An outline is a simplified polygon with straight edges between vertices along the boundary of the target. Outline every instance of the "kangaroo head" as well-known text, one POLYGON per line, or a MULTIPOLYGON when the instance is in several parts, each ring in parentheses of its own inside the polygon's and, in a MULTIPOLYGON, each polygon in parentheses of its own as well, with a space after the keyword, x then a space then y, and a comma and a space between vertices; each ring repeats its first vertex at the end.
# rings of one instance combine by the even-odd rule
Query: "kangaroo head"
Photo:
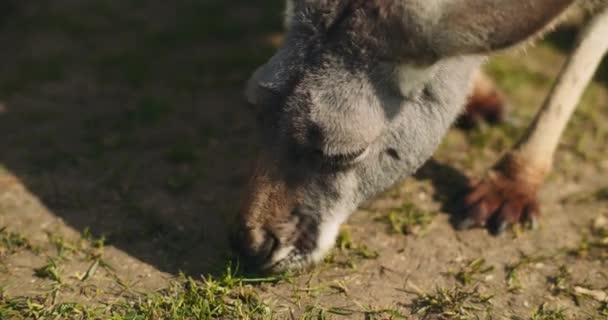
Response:
POLYGON ((241 255, 258 268, 275 271, 304 267, 320 260, 332 248, 340 226, 360 203, 412 173, 431 156, 444 134, 461 110, 469 90, 469 78, 483 59, 482 54, 522 41, 539 30, 572 1, 560 0, 288 0, 288 28, 282 48, 264 65, 257 70, 248 83, 246 94, 258 118, 261 147, 239 217, 233 240, 241 255))

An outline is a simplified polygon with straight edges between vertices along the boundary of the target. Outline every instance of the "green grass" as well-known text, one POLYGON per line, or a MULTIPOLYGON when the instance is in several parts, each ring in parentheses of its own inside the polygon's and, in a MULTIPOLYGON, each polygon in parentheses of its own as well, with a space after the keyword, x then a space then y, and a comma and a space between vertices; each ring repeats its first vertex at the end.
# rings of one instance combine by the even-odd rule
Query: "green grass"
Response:
POLYGON ((251 287, 244 285, 243 279, 236 278, 229 268, 226 274, 220 278, 205 277, 199 280, 183 276, 172 282, 168 288, 144 296, 132 297, 113 311, 114 317, 118 315, 123 317, 127 316, 132 319, 270 319, 272 313, 268 304, 263 301, 251 287))
POLYGON ((336 243, 337 248, 343 251, 349 251, 353 255, 366 259, 376 259, 379 255, 378 253, 369 249, 366 245, 357 243, 353 241, 351 233, 348 228, 342 228, 338 236, 336 243))
POLYGON ((570 255, 579 258, 584 258, 584 259, 600 261, 608 261, 608 225, 603 223, 599 223, 599 221, 605 221, 606 217, 600 216, 589 228, 589 230, 586 230, 582 239, 577 247, 568 249, 565 251, 570 255))
POLYGON ((455 319, 460 320, 480 318, 481 315, 490 312, 492 307, 491 302, 492 296, 482 294, 477 287, 470 289, 466 289, 462 287, 456 287, 450 289, 438 288, 432 293, 416 293, 416 297, 412 303, 411 308, 413 313, 421 317, 421 319, 455 319))
POLYGON ((36 250, 36 247, 32 245, 28 239, 23 235, 19 233, 13 232, 9 232, 6 227, 0 227, 0 258, 5 255, 12 254, 17 252, 23 249, 30 250, 36 250))
POLYGON ((484 275, 491 272, 495 269, 494 266, 488 266, 484 258, 478 258, 471 261, 462 268, 457 272, 450 272, 458 282, 465 286, 471 285, 474 282, 478 282, 480 276, 484 275))
POLYGON ((412 234, 415 235, 422 235, 428 228, 436 215, 435 213, 429 212, 420 208, 416 205, 408 202, 397 208, 391 209, 386 215, 376 218, 376 220, 387 223, 391 230, 396 233, 400 233, 406 235, 412 234))
POLYGON ((499 153, 509 149, 523 133, 523 128, 509 123, 503 123, 496 126, 491 126, 481 123, 467 135, 467 139, 470 145, 475 149, 472 150, 487 152, 490 150, 499 153))
POLYGON ((351 316, 355 313, 350 310, 348 310, 329 308, 325 308, 317 306, 305 306, 303 315, 300 318, 300 320, 327 320, 332 319, 335 315, 346 317, 351 316))
POLYGON ((557 274, 552 276, 547 279, 550 285, 551 292, 555 295, 562 295, 560 294, 573 295, 574 293, 572 283, 572 276, 570 271, 566 265, 560 266, 557 274))
POLYGON ((63 283, 63 276, 61 275, 61 271, 58 263, 58 259, 48 258, 47 263, 39 268, 34 268, 34 273, 37 277, 51 280, 59 283, 63 283))
POLYGON ((363 308, 359 310, 355 310, 347 308, 332 307, 326 308, 318 306, 313 306, 309 305, 304 308, 304 313, 297 319, 302 320, 319 320, 342 319, 349 319, 358 315, 362 316, 367 320, 386 320, 409 319, 399 311, 393 308, 386 308, 376 309, 371 307, 367 308, 363 308))
POLYGON ((351 230, 347 227, 343 227, 340 232, 336 241, 336 248, 338 251, 330 254, 324 259, 325 263, 353 269, 356 268, 357 264, 363 260, 377 259, 380 255, 377 251, 370 249, 367 245, 355 242, 352 238, 351 230))
MULTIPOLYGON (((132 284, 125 282, 104 259, 105 238, 92 235, 86 228, 78 239, 67 239, 58 233, 48 233, 48 244, 45 248, 46 262, 32 270, 36 277, 46 280, 49 286, 42 294, 25 296, 8 296, 0 290, 0 319, 113 319, 119 320, 146 319, 257 319, 271 319, 273 314, 269 303, 261 298, 255 288, 257 284, 284 280, 287 276, 258 278, 247 278, 239 275, 229 264, 222 275, 196 278, 182 274, 168 282, 164 288, 151 292, 140 292, 132 289, 132 284), (87 284, 91 279, 112 278, 120 292, 114 296, 111 303, 95 303, 95 297, 100 293, 93 284, 87 284), (65 273, 64 263, 76 260, 84 262, 88 267, 81 272, 71 275, 65 273), (65 301, 65 292, 92 291, 86 303, 79 301, 65 301)), ((25 237, 2 228, 0 232, 0 243, 6 254, 31 247, 30 243, 25 237)))
POLYGON ((520 293, 525 287, 525 282, 522 280, 521 275, 523 269, 532 264, 544 261, 550 258, 550 257, 543 255, 528 255, 522 254, 520 259, 513 263, 508 264, 505 266, 506 276, 506 281, 507 287, 509 292, 514 293, 520 293))
MULTIPOLYGON (((497 83, 501 89, 508 93, 515 93, 524 92, 524 89, 528 90, 532 88, 537 89, 547 88, 554 79, 546 74, 533 71, 521 64, 520 57, 505 56, 492 59, 485 65, 485 69, 497 83)), ((526 106, 527 103, 532 101, 525 96, 516 94, 510 96, 519 104, 526 106)), ((512 110, 517 112, 522 110, 512 110)))
POLYGON ((542 304, 530 319, 531 320, 565 320, 569 319, 566 315, 564 309, 550 309, 545 305, 547 304, 542 304))
MULTIPOLYGON (((0 318, 5 319, 13 319, 18 320, 33 319, 37 320, 48 319, 73 319, 77 320, 92 319, 102 319, 103 312, 101 307, 93 307, 77 303, 61 303, 49 305, 46 298, 42 296, 9 298, 0 295, 0 318)), ((130 319, 126 317, 124 318, 114 318, 117 319, 130 319)))
MULTIPOLYGON (((196 279, 182 275, 170 281, 169 285, 163 289, 148 293, 142 293, 132 292, 124 295, 110 305, 86 305, 74 302, 54 303, 47 296, 25 297, 0 297, 0 316, 12 319, 87 319, 95 314, 95 318, 112 319, 185 319, 271 319, 273 314, 270 305, 259 296, 251 284, 266 282, 275 282, 279 278, 260 278, 256 279, 240 278, 228 267, 223 275, 217 278, 210 276, 203 277, 196 279)), ((54 277, 57 282, 59 278, 52 269, 55 264, 48 264, 42 272, 45 277, 54 277)))
POLYGON ((604 301, 598 309, 598 312, 600 316, 608 317, 608 301, 605 302, 604 301))

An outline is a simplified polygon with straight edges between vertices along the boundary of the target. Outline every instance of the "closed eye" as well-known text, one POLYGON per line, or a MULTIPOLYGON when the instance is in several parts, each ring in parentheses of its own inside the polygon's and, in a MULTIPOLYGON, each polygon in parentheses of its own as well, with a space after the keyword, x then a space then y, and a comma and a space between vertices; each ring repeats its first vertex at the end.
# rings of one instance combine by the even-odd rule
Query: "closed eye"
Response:
POLYGON ((319 150, 317 152, 321 158, 323 163, 332 166, 346 166, 354 163, 364 158, 367 154, 368 148, 355 151, 341 154, 328 155, 319 150))

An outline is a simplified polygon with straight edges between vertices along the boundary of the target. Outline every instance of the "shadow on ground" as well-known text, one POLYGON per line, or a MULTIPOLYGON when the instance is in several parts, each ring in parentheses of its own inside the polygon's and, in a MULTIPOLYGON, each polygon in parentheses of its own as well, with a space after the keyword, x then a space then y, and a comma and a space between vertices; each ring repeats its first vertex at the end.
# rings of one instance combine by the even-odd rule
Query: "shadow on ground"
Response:
POLYGON ((463 219, 463 207, 461 199, 469 189, 469 177, 454 167, 448 164, 440 162, 435 159, 430 159, 423 167, 419 169, 414 178, 418 180, 429 180, 433 186, 434 191, 433 199, 441 204, 440 211, 449 214, 451 223, 454 227, 463 219))
POLYGON ((273 51, 268 39, 280 26, 281 1, 270 1, 262 5, 253 5, 246 1, 233 1, 229 4, 222 1, 97 1, 3 2, 2 6, 12 10, 1 12, 0 41, 11 48, 0 52, 0 164, 13 174, 55 215, 77 230, 89 229, 95 236, 105 236, 108 243, 165 272, 208 273, 224 267, 227 253, 226 226, 237 209, 240 191, 247 173, 248 163, 255 149, 253 135, 254 122, 242 102, 242 85, 254 68, 265 60, 273 51))

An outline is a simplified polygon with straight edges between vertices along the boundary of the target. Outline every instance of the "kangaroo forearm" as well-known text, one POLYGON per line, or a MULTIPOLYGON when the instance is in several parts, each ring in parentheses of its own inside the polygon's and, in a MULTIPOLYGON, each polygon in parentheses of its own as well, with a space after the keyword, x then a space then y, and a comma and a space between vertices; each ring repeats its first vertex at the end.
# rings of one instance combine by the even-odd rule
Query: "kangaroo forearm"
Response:
POLYGON ((518 148, 530 161, 545 165, 550 164, 557 145, 570 117, 574 111, 580 99, 603 57, 608 49, 608 9, 604 9, 602 13, 597 15, 581 35, 573 53, 568 60, 557 81, 539 113, 526 134, 519 144, 518 148))

